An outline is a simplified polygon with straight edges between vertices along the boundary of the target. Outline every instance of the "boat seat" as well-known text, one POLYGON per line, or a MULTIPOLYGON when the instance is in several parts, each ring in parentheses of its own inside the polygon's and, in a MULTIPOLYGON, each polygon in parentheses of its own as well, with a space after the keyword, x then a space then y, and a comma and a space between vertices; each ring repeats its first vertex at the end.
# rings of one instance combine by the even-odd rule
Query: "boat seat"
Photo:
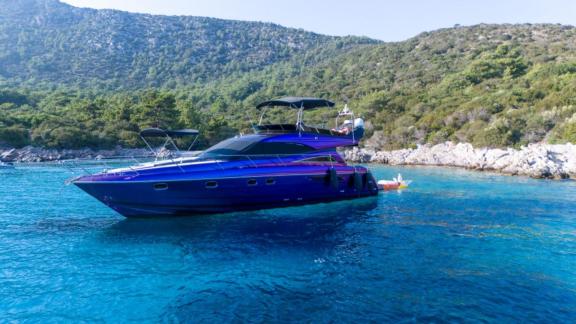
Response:
MULTIPOLYGON (((298 130, 296 125, 292 124, 265 124, 263 125, 257 125, 253 126, 257 133, 274 133, 295 132, 298 130)), ((334 131, 327 129, 303 125, 302 127, 302 131, 310 133, 320 134, 334 136, 340 136, 344 137, 349 135, 344 134, 334 131)))
POLYGON ((327 129, 308 126, 305 125, 304 127, 304 131, 312 133, 322 134, 326 135, 337 136, 346 136, 348 135, 344 134, 327 129))

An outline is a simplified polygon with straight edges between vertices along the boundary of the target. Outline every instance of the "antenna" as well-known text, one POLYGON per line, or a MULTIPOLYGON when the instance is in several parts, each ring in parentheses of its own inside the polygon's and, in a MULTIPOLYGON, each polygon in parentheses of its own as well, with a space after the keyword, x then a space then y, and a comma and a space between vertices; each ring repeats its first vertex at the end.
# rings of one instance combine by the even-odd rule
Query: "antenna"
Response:
POLYGON ((252 118, 248 112, 247 110, 244 110, 246 117, 248 117, 249 122, 252 130, 253 129, 254 129, 255 124, 252 119, 252 118))

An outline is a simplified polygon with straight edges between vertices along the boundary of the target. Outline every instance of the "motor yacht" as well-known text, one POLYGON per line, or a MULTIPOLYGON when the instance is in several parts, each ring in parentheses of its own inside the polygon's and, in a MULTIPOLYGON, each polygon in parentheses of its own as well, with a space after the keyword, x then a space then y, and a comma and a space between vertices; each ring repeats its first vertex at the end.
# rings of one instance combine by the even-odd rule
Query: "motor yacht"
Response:
MULTIPOLYGON (((366 167, 348 165, 338 153, 335 148, 357 145, 364 134, 364 121, 353 114, 347 107, 337 115, 335 128, 325 128, 309 126, 304 123, 304 112, 318 108, 336 106, 332 101, 316 98, 286 97, 261 103, 257 107, 262 112, 259 123, 253 126, 254 133, 246 135, 239 135, 225 140, 209 148, 196 156, 178 155, 128 167, 106 170, 99 173, 77 177, 70 182, 126 217, 144 217, 168 215, 186 215, 272 208, 349 199, 377 195, 378 189, 375 179, 366 167), (270 107, 295 110, 297 122, 283 124, 263 124, 265 112, 270 107), (346 118, 342 124, 337 118, 346 118)), ((194 130, 168 131, 157 129, 147 129, 141 135, 166 136, 166 142, 174 144, 171 136, 199 135, 194 130)))

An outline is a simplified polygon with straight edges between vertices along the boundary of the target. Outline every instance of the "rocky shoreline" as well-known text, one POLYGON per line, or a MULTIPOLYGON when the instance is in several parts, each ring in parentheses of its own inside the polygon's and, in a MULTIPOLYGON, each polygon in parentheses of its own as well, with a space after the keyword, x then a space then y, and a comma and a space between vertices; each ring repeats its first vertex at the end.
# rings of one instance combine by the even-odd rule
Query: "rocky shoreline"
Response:
POLYGON ((516 149, 511 148, 505 149, 475 148, 470 144, 448 142, 435 145, 421 145, 414 149, 406 149, 390 151, 379 151, 371 149, 364 149, 354 148, 344 153, 345 158, 350 161, 368 163, 377 163, 393 165, 421 165, 457 167, 482 171, 494 171, 510 175, 522 175, 537 178, 564 179, 576 179, 576 145, 572 144, 553 145, 549 144, 532 144, 516 149))
MULTIPOLYGON (((405 149, 390 151, 382 151, 366 148, 355 148, 344 151, 344 156, 348 161, 365 163, 376 163, 394 165, 416 165, 457 167, 482 171, 494 171, 510 175, 522 175, 537 178, 566 179, 576 179, 576 145, 572 144, 553 145, 549 144, 533 144, 517 149, 510 148, 506 149, 474 148, 471 144, 447 142, 435 145, 421 145, 414 149, 405 149)), ((20 149, 0 149, 0 161, 26 163, 57 161, 73 159, 109 159, 123 157, 151 157, 151 153, 145 149, 128 149, 119 147, 109 150, 94 150, 90 149, 70 150, 64 150, 48 149, 28 146, 20 149)))
POLYGON ((133 157, 135 158, 150 157, 153 155, 147 149, 128 149, 119 147, 109 150, 101 150, 83 149, 73 150, 69 149, 63 150, 39 148, 39 147, 28 146, 23 148, 17 149, 13 148, 9 149, 0 149, 0 161, 7 162, 27 163, 44 162, 58 161, 76 159, 108 159, 133 157))

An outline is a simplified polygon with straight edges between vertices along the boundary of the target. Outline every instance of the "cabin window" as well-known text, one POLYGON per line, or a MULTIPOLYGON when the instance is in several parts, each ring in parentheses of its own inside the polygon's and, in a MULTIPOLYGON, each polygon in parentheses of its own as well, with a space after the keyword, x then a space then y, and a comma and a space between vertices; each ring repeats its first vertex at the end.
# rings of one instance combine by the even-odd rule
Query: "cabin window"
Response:
POLYGON ((307 145, 298 143, 269 142, 260 142, 251 146, 242 152, 242 154, 250 155, 281 154, 293 154, 304 153, 308 152, 313 151, 313 148, 307 145))
POLYGON ((275 179, 271 178, 267 178, 269 179, 266 179, 266 185, 274 185, 276 183, 275 179))
POLYGON ((256 179, 250 179, 247 181, 247 185, 250 186, 256 186, 258 183, 256 179))
POLYGON ((157 183, 153 185, 154 189, 158 191, 163 190, 164 190, 168 189, 168 185, 165 183, 157 183))
POLYGON ((237 158, 241 158, 246 155, 259 155, 296 154, 314 151, 314 148, 304 144, 299 143, 273 142, 260 142, 266 138, 266 136, 260 135, 250 135, 241 137, 229 139, 221 142, 206 150, 200 157, 206 159, 213 158, 226 159, 228 160, 237 158))
POLYGON ((214 189, 218 187, 218 185, 217 181, 207 181, 205 184, 205 188, 210 189, 214 189))
POLYGON ((305 163, 326 162, 335 162, 335 159, 331 156, 316 156, 314 157, 303 159, 296 162, 305 163))
POLYGON ((204 152, 202 156, 206 158, 219 157, 223 155, 240 155, 245 150, 256 143, 260 141, 265 137, 259 136, 254 135, 252 136, 248 136, 237 138, 236 137, 225 140, 211 147, 204 152))

